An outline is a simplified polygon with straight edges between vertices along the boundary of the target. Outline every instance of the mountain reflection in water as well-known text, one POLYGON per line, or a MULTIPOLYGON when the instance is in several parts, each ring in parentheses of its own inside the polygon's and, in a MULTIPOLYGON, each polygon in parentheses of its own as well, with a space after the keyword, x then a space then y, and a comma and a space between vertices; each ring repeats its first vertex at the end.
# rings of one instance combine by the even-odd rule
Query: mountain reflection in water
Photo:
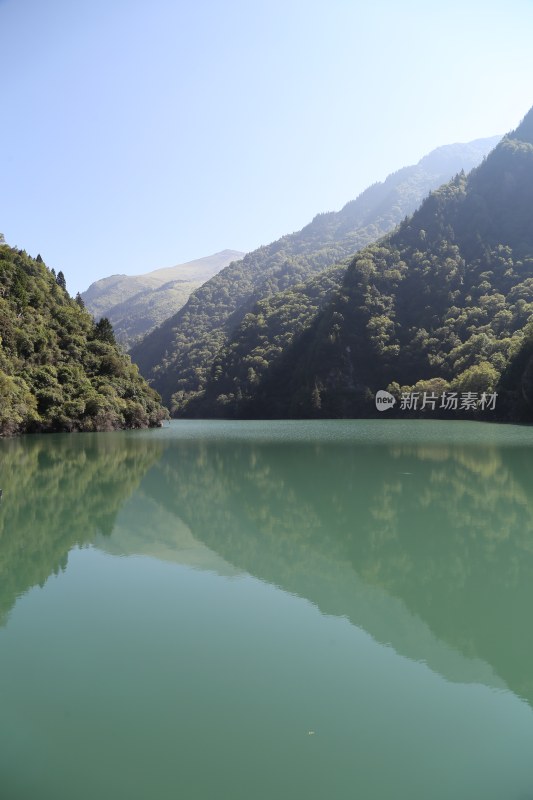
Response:
POLYGON ((302 436, 270 438, 264 426, 259 436, 238 436, 231 425, 210 426, 203 435, 191 435, 186 423, 177 423, 167 433, 31 437, 1 443, 1 481, 5 495, 0 514, 0 619, 5 622, 18 597, 66 566, 71 548, 91 544, 110 553, 150 556, 228 575, 247 573, 316 604, 323 614, 343 617, 412 660, 423 661, 448 679, 506 687, 533 705, 533 637, 530 616, 533 605, 533 439, 528 444, 501 427, 484 442, 482 425, 478 443, 446 442, 446 428, 436 440, 394 435, 372 442, 351 422, 328 437, 328 423, 317 423, 325 434, 315 440, 305 430, 302 436))

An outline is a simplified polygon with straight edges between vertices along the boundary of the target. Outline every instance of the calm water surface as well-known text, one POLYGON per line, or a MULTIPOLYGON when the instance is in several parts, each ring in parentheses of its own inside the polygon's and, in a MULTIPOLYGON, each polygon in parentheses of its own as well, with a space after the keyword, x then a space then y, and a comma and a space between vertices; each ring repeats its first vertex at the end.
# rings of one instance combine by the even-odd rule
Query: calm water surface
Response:
POLYGON ((336 421, 289 423, 177 422, 162 430, 133 433, 40 436, 0 442, 0 696, 0 800, 370 800, 533 800, 533 429, 457 422, 336 421))

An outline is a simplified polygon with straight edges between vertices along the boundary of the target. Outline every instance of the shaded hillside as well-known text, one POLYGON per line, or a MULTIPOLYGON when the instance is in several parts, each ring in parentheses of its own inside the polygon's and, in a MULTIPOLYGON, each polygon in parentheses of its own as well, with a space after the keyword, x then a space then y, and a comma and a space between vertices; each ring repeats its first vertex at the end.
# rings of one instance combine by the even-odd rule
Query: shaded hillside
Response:
POLYGON ((233 250, 225 250, 211 256, 136 276, 116 275, 96 281, 82 294, 82 298, 91 314, 97 318, 104 316, 109 318, 114 328, 117 340, 127 348, 177 312, 187 301, 193 291, 230 263, 243 257, 244 253, 233 250))
MULTIPOLYGON (((183 404, 180 409, 180 415, 195 417, 238 417, 242 414, 246 415, 249 401, 261 387, 262 383, 293 343, 300 341, 300 336, 311 327, 320 310, 324 308, 341 286, 349 261, 329 268, 303 283, 259 301, 238 326, 227 343, 217 354, 203 391, 183 404)), ((179 394, 174 398, 178 402, 186 397, 179 394)))
POLYGON ((174 404, 180 411, 204 389, 215 359, 245 316, 257 302, 305 281, 329 267, 340 262, 393 228, 408 214, 412 212, 429 192, 463 168, 467 169, 479 163, 499 139, 493 138, 471 143, 440 148, 424 158, 418 165, 405 168, 372 186, 338 212, 320 214, 305 228, 246 255, 244 259, 229 266, 193 293, 184 307, 132 349, 132 357, 142 372, 162 395, 165 402, 170 403, 174 394, 174 404))
POLYGON ((0 435, 34 431, 104 430, 125 427, 144 427, 158 424, 166 415, 156 392, 148 386, 128 357, 123 355, 116 346, 112 329, 107 320, 95 323, 85 309, 68 296, 62 273, 56 277, 44 264, 39 255, 35 260, 22 251, 0 244, 0 435))
MULTIPOLYGON (((404 221, 397 231, 359 253, 350 265, 339 288, 297 339, 272 358, 267 354, 260 374, 252 378, 240 368, 250 351, 258 359, 262 354, 257 332, 262 322, 259 316, 251 318, 235 364, 227 356, 219 375, 215 375, 202 413, 253 416, 292 416, 355 417, 375 414, 374 392, 387 388, 399 399, 402 389, 440 393, 446 390, 488 392, 501 388, 497 418, 533 419, 530 387, 533 362, 524 356, 533 332, 528 324, 533 317, 533 161, 532 110, 518 129, 505 137, 480 166, 467 175, 463 173, 430 195, 413 217, 404 221), (524 370, 518 375, 510 368, 520 351, 524 370)), ((279 330, 279 323, 274 319, 266 324, 279 330)), ((392 413, 399 413, 399 403, 392 413)))

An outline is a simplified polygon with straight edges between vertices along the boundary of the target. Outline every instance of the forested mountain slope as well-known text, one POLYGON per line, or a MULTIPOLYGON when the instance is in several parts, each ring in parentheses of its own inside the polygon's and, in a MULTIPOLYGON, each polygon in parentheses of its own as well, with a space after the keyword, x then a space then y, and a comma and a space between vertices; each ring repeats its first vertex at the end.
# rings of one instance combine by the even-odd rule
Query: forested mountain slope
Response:
POLYGON ((384 182, 372 186, 338 212, 320 214, 301 231, 286 236, 245 256, 241 261, 233 263, 193 293, 185 306, 132 349, 132 358, 169 404, 174 394, 174 404, 183 409, 203 391, 216 358, 244 317, 257 302, 305 281, 346 258, 393 228, 408 214, 412 212, 429 192, 463 168, 467 169, 479 163, 497 141, 497 137, 478 141, 465 145, 454 145, 440 148, 424 158, 415 166, 405 168, 388 177, 384 182))
POLYGON ((500 391, 499 418, 531 419, 533 410, 533 109, 516 131, 505 137, 484 162, 467 176, 463 173, 430 195, 417 212, 395 232, 356 255, 329 303, 321 309, 309 326, 262 369, 244 374, 241 366, 249 345, 255 346, 254 357, 260 358, 260 314, 248 318, 248 330, 241 329, 241 353, 233 361, 227 357, 212 381, 201 412, 240 416, 364 416, 375 413, 374 392, 387 387, 399 399, 400 387, 417 390, 500 391))
POLYGON ((138 369, 116 346, 112 328, 106 318, 95 324, 87 311, 67 294, 62 273, 56 277, 44 264, 39 255, 35 260, 24 252, 0 243, 0 435, 35 431, 105 430, 126 427, 144 427, 156 424, 167 415, 160 404, 158 395, 139 374, 138 369))
POLYGON ((82 294, 82 298, 91 314, 96 318, 104 316, 109 318, 114 328, 117 341, 127 348, 177 312, 187 301, 193 291, 233 261, 242 258, 245 253, 235 250, 224 250, 216 254, 172 267, 157 270, 141 275, 114 275, 95 282, 82 294))

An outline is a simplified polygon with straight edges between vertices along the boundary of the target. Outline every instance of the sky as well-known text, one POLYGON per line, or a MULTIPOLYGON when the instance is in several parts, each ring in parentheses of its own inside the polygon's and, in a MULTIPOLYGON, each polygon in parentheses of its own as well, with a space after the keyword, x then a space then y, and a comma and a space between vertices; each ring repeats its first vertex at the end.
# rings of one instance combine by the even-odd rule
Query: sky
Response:
POLYGON ((304 226, 319 212, 337 210, 371 184, 439 146, 499 134, 514 128, 533 104, 533 0, 429 2, 425 0, 199 0, 0 0, 0 95, 2 115, 0 130, 0 228, 9 244, 42 256, 48 265, 64 272, 70 292, 83 291, 93 280, 117 273, 136 274, 198 258, 227 248, 248 251, 304 226))

